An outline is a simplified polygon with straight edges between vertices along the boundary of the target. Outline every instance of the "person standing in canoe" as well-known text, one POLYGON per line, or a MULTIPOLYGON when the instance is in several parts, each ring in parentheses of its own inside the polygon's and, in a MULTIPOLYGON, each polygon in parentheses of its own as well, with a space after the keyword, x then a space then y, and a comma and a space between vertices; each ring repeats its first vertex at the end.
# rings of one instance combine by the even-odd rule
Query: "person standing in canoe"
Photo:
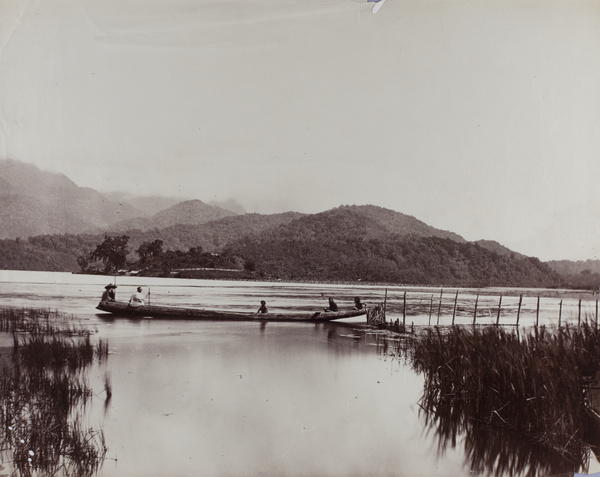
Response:
POLYGON ((338 306, 332 297, 329 297, 329 306, 326 308, 324 308, 324 311, 338 312, 338 306))
POLYGON ((266 303, 266 301, 262 300, 261 303, 261 305, 257 312, 254 314, 261 314, 268 313, 268 309, 266 303))
POLYGON ((101 301, 107 301, 112 302, 116 301, 115 290, 118 286, 111 284, 110 284, 106 286, 101 298, 101 301))
POLYGON ((133 307, 137 307, 144 306, 146 297, 145 296, 142 292, 142 287, 138 287, 136 292, 131 296, 129 302, 129 306, 133 307))

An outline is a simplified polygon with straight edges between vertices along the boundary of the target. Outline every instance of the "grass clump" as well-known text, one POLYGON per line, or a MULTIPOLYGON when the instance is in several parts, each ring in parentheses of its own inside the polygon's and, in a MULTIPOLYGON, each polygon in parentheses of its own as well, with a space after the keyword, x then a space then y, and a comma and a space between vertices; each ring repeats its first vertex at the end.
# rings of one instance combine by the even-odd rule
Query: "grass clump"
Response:
POLYGON ((72 411, 86 405, 93 393, 83 378, 74 376, 69 372, 53 370, 38 370, 33 372, 18 366, 11 368, 4 368, 1 375, 0 400, 2 404, 0 412, 0 445, 9 455, 14 475, 46 475, 91 476, 100 468, 107 451, 102 431, 82 427, 80 413, 72 411))
POLYGON ((58 334, 66 336, 80 336, 92 334, 92 331, 80 325, 72 315, 68 315, 60 312, 47 309, 13 308, 0 308, 0 332, 38 334, 58 334))
POLYGON ((49 366, 55 368, 67 367, 73 370, 84 368, 93 362, 94 354, 94 348, 91 343, 89 335, 82 339, 74 340, 59 336, 54 335, 50 336, 38 334, 34 334, 26 337, 23 342, 20 343, 15 351, 19 354, 25 365, 29 367, 40 367, 49 366))
MULTIPOLYGON (((13 333, 13 348, 12 365, 4 368, 0 374, 0 447, 3 451, 2 459, 11 462, 12 473, 16 475, 45 475, 92 476, 100 469, 107 451, 102 430, 82 427, 80 413, 94 395, 86 380, 85 370, 96 358, 100 361, 108 356, 108 343, 101 340, 94 346, 91 340, 91 331, 77 324, 72 317, 56 312, 26 309, 17 310, 3 309, 0 313, 0 330, 13 333)), ((105 380, 107 396, 112 393, 109 380, 105 380)))
MULTIPOLYGON (((600 361, 600 335, 594 327, 584 324, 580 327, 548 328, 534 328, 525 334, 497 327, 475 328, 459 327, 430 329, 422 339, 414 340, 410 350, 414 368, 425 375, 424 391, 420 404, 430 425, 434 427, 442 444, 455 443, 458 435, 466 435, 466 451, 472 454, 473 468, 479 468, 484 460, 497 468, 500 464, 509 466, 514 475, 532 463, 532 456, 551 451, 562 463, 584 462, 584 433, 589 417, 586 411, 584 385, 597 372, 600 361), (492 445, 494 452, 486 457, 481 443, 490 440, 489 430, 502 431, 504 448, 511 442, 515 443, 514 448, 505 453, 509 463, 498 458, 501 453, 497 442, 492 445), (525 451, 528 446, 539 450, 525 451)), ((552 459, 545 455, 545 465, 551 465, 552 459)))

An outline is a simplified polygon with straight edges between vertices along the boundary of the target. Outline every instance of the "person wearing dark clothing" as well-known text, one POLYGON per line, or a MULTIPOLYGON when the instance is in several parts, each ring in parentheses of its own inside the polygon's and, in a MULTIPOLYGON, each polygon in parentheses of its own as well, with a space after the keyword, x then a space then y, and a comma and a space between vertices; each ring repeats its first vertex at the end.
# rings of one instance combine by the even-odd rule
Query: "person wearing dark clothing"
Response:
POLYGON ((116 299, 115 290, 118 286, 111 284, 110 284, 106 286, 101 298, 101 301, 107 301, 114 302, 116 299))
POLYGON ((338 311, 338 307, 333 298, 331 297, 329 297, 329 306, 323 310, 327 311, 331 311, 334 312, 338 311))
POLYGON ((264 300, 262 300, 261 303, 261 305, 257 312, 254 314, 261 314, 268 313, 268 309, 264 300))
POLYGON ((361 301, 360 297, 355 297, 354 300, 354 309, 359 310, 363 309, 365 306, 361 301))

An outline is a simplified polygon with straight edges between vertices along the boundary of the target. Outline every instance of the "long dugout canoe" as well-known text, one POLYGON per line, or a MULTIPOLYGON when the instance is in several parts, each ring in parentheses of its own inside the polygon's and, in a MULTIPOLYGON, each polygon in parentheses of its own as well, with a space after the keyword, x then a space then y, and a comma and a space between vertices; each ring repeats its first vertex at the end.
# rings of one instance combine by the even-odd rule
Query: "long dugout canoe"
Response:
POLYGON ((291 322, 323 322, 365 315, 366 309, 358 310, 354 309, 335 312, 322 311, 297 313, 268 313, 262 314, 222 311, 171 306, 145 305, 131 308, 127 302, 115 302, 101 301, 95 309, 121 316, 152 317, 170 319, 183 319, 223 321, 268 321, 291 322))

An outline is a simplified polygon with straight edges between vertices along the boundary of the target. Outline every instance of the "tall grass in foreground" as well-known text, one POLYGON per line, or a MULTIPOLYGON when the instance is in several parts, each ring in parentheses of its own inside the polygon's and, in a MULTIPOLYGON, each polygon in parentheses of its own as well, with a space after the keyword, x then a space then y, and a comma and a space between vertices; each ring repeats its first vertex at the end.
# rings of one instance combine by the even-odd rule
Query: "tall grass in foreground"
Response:
POLYGON ((107 451, 102 431, 84 428, 78 413, 72 410, 85 405, 92 396, 92 391, 82 377, 75 378, 67 372, 44 372, 32 373, 17 366, 11 369, 5 368, 1 373, 0 401, 2 405, 0 411, 0 444, 4 450, 2 460, 6 463, 10 463, 15 475, 56 475, 91 476, 99 469, 107 451))
POLYGON ((89 330, 76 324, 73 318, 57 312, 25 310, 1 310, 0 321, 2 329, 13 333, 13 353, 11 366, 5 366, 0 374, 0 458, 5 463, 9 463, 14 475, 48 475, 91 476, 100 468, 107 452, 103 431, 82 427, 80 412, 93 397, 93 392, 86 380, 84 371, 93 362, 95 355, 100 361, 108 356, 108 343, 100 341, 95 348, 92 344, 89 330))
MULTIPOLYGON (((473 467, 481 466, 482 444, 489 429, 502 430, 505 442, 510 439, 521 444, 515 445, 516 455, 526 453, 524 442, 544 453, 544 449, 564 458, 564 462, 584 462, 584 432, 588 418, 584 400, 584 384, 588 376, 595 375, 600 364, 600 334, 591 326, 584 324, 577 328, 533 329, 525 334, 497 327, 477 328, 453 327, 449 329, 431 328, 422 339, 414 340, 410 350, 414 368, 425 375, 424 391, 420 404, 425 413, 427 421, 436 431, 442 445, 456 442, 457 435, 466 435, 467 452, 475 452, 473 467)), ((521 471, 527 466, 517 458, 513 458, 512 472, 521 471)), ((498 449, 487 458, 499 463, 498 449)))
POLYGON ((17 333, 58 334, 68 336, 76 336, 89 335, 94 332, 79 324, 73 316, 47 309, 9 308, 0 308, 0 332, 17 333))

